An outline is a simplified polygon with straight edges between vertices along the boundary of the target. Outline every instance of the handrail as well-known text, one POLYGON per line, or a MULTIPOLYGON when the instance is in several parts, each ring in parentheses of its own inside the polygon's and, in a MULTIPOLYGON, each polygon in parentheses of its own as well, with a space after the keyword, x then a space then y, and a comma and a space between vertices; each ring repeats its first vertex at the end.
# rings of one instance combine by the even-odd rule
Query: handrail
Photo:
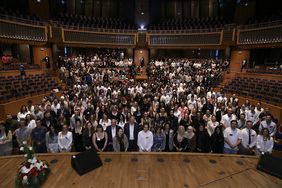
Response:
POLYGON ((156 34, 163 34, 172 33, 170 34, 179 33, 200 33, 215 32, 219 32, 223 29, 225 28, 223 27, 219 27, 221 28, 215 28, 199 29, 193 29, 171 30, 148 30, 149 33, 156 34))
POLYGON ((51 25, 55 27, 62 27, 66 29, 75 29, 73 30, 82 29, 87 31, 102 32, 114 32, 131 33, 137 33, 138 30, 136 29, 115 29, 99 28, 88 27, 74 26, 66 25, 62 24, 57 21, 50 20, 51 25), (57 24, 59 26, 56 26, 57 24), (56 25, 54 25, 55 23, 56 25))
POLYGON ((6 19, 9 20, 22 22, 31 24, 40 25, 45 25, 48 23, 46 22, 41 21, 37 21, 26 19, 20 18, 8 15, 2 14, 0 14, 0 18, 6 19))
POLYGON ((249 29, 256 28, 265 27, 269 26, 282 25, 282 20, 275 20, 277 21, 264 22, 252 24, 243 25, 239 25, 238 28, 241 29, 249 29))

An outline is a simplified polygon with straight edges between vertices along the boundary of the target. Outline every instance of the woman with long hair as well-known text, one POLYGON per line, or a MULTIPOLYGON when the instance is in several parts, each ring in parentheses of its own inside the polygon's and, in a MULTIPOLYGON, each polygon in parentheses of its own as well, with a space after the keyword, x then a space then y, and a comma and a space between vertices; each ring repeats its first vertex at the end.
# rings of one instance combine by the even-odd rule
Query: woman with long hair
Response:
POLYGON ((50 131, 47 132, 45 138, 46 145, 47 151, 48 152, 52 153, 56 153, 59 152, 58 141, 58 132, 54 126, 53 125, 50 127, 50 131))
POLYGON ((86 150, 90 150, 89 149, 93 148, 92 137, 95 131, 95 129, 92 123, 93 122, 88 121, 86 124, 86 126, 83 132, 83 145, 86 150))
POLYGON ((96 129, 96 131, 93 135, 92 140, 92 142, 96 151, 101 152, 106 151, 108 139, 107 133, 104 131, 103 126, 99 124, 96 129))
POLYGON ((153 143, 152 150, 156 152, 160 152, 164 150, 165 148, 166 141, 166 137, 163 132, 161 127, 159 126, 158 125, 155 129, 153 140, 153 143))
POLYGON ((113 139, 113 148, 115 152, 126 152, 128 148, 129 145, 127 136, 124 133, 123 129, 119 129, 117 134, 113 139))
POLYGON ((222 128, 220 126, 216 126, 214 130, 214 132, 211 137, 211 149, 213 153, 223 153, 224 139, 222 128))
POLYGON ((173 141, 174 151, 179 152, 185 152, 187 150, 188 140, 185 135, 185 130, 184 126, 180 125, 177 132, 174 136, 173 141))

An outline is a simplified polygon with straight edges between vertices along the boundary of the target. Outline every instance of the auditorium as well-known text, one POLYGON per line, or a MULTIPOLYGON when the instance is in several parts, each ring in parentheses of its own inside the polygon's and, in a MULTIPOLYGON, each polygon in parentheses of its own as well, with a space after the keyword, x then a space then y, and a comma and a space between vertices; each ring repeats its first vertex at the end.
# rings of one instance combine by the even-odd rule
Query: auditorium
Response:
POLYGON ((282 15, 281 2, 277 0, 264 1, 260 0, 0 0, 0 188, 44 187, 48 188, 194 188, 282 188, 282 15))

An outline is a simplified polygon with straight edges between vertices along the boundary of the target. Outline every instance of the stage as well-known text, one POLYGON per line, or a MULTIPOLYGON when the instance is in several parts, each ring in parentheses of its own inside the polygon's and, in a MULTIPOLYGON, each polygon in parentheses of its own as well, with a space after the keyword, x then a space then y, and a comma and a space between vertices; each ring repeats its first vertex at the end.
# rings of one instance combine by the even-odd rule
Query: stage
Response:
MULTIPOLYGON (((269 175, 260 171, 256 170, 256 165, 259 158, 252 156, 228 155, 189 153, 113 153, 108 152, 99 154, 103 162, 103 166, 80 177, 71 167, 71 158, 75 153, 43 154, 37 156, 41 160, 46 160, 49 164, 52 172, 42 187, 49 188, 67 187, 94 188, 175 188, 208 187, 221 187, 225 188, 230 187, 244 187, 249 188, 253 187, 282 188, 282 180, 269 175)), ((6 188, 15 187, 15 179, 16 171, 20 163, 24 160, 24 156, 12 156, 8 157, 0 157, 0 188, 6 188)))

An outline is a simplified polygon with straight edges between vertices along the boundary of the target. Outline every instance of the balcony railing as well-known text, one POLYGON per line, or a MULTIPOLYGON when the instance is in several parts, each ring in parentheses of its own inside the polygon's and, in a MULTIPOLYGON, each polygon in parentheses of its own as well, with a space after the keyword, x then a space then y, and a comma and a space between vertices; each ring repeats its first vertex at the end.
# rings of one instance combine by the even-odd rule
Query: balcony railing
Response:
POLYGON ((0 38, 18 40, 23 40, 37 42, 46 42, 47 40, 47 26, 32 24, 30 24, 19 22, 8 20, 0 19, 0 38))
POLYGON ((281 43, 282 41, 282 24, 280 25, 271 25, 264 27, 258 27, 254 28, 244 29, 239 28, 238 31, 237 44, 241 44, 245 45, 252 44, 272 44, 281 43))
POLYGON ((222 39, 222 32, 210 32, 208 33, 196 33, 176 34, 149 34, 149 45, 154 46, 193 46, 212 45, 221 45, 222 39))
POLYGON ((89 31, 73 30, 67 29, 63 29, 62 32, 63 38, 63 42, 66 43, 75 43, 91 45, 93 44, 110 45, 135 45, 136 43, 136 34, 128 33, 129 34, 123 33, 102 33, 89 31))

